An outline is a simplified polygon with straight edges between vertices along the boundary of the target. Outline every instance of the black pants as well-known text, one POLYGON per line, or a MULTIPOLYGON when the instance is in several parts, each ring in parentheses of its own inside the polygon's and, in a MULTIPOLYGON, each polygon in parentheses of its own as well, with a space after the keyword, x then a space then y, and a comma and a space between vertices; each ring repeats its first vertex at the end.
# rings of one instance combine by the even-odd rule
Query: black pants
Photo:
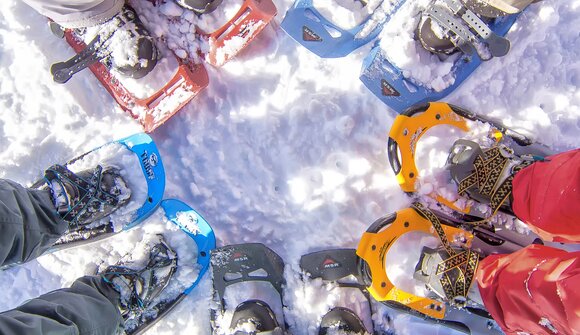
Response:
MULTIPOLYGON (((119 294, 97 276, 86 276, 76 280, 71 287, 54 291, 31 300, 12 310, 0 313, 0 334, 24 334, 28 335, 45 334, 117 334, 123 321, 117 307, 119 294)), ((28 189, 14 182, 0 179, 0 266, 22 263, 34 259, 47 251, 69 226, 57 214, 48 192, 28 189)))

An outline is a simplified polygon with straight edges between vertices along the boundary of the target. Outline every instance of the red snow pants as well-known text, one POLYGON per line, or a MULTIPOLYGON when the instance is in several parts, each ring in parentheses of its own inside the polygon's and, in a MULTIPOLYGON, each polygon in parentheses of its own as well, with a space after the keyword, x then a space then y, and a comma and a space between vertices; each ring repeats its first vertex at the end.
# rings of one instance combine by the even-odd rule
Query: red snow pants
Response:
POLYGON ((512 183, 513 187, 512 193, 513 197, 512 208, 517 217, 524 222, 545 241, 580 243, 580 148, 548 157, 545 162, 537 162, 527 167, 516 174, 512 183))
MULTIPOLYGON (((508 255, 491 255, 482 260, 477 275, 477 280, 482 298, 487 309, 506 334, 561 335, 580 334, 580 251, 570 252, 541 245, 533 245, 508 255)), ((513 181, 513 199, 512 206, 515 214, 545 240, 560 242, 580 243, 580 149, 548 157, 547 162, 537 162, 517 173, 513 181)))
POLYGON ((508 255, 495 255, 489 256, 482 260, 477 274, 477 280, 482 298, 486 308, 507 335, 519 335, 523 334, 542 335, 565 335, 580 334, 580 251, 570 252, 541 245, 533 245, 508 255))

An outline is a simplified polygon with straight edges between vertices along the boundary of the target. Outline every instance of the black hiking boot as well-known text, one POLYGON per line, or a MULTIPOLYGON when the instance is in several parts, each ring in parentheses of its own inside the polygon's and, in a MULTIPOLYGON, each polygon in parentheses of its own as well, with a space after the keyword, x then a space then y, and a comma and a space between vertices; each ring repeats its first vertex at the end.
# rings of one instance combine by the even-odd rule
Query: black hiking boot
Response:
MULTIPOLYGON (((84 41, 86 47, 70 59, 51 65, 51 72, 55 81, 59 83, 65 83, 76 73, 98 61, 104 64, 107 68, 116 70, 121 76, 137 79, 144 77, 154 69, 158 60, 158 51, 152 38, 132 7, 124 5, 119 13, 109 20, 95 26, 74 29, 75 35, 84 41)), ((66 29, 53 22, 50 29, 58 36, 63 37, 66 29)))
POLYGON ((233 335, 253 335, 257 334, 264 335, 282 335, 283 333, 271 308, 264 302, 260 300, 248 300, 238 305, 235 310, 230 325, 230 329, 233 335))
POLYGON ((177 4, 187 9, 192 10, 198 14, 205 14, 213 12, 222 2, 222 0, 175 0, 177 4))
POLYGON ((126 323, 126 327, 130 323, 135 323, 139 324, 143 321, 140 319, 148 317, 143 312, 150 308, 155 299, 159 296, 169 284, 177 268, 177 264, 178 260, 176 252, 167 244, 162 235, 158 235, 158 239, 149 251, 149 257, 147 263, 143 266, 137 266, 133 267, 129 264, 123 264, 123 263, 108 267, 104 270, 98 273, 106 283, 110 284, 116 291, 120 293, 120 308, 121 314, 126 323))
POLYGON ((323 316, 319 329, 319 335, 349 334, 356 334, 358 335, 369 334, 366 329, 361 319, 350 309, 342 307, 335 307, 323 316))
POLYGON ((99 165, 93 170, 85 170, 75 174, 62 165, 54 165, 45 171, 45 179, 51 192, 52 198, 59 214, 72 228, 86 225, 103 218, 109 215, 129 201, 131 192, 117 168, 113 167, 103 167, 99 165))

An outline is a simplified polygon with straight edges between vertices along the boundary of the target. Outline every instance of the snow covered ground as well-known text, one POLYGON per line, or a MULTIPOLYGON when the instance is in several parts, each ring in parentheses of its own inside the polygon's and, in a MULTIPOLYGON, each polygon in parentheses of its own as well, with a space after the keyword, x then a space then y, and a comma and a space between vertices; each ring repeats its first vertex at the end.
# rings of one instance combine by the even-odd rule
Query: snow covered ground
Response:
MULTIPOLYGON (((301 288, 298 278, 300 256, 306 253, 336 247, 355 248, 362 233, 376 218, 407 206, 410 201, 400 189, 388 163, 386 151, 387 134, 395 115, 358 81, 362 58, 370 51, 368 45, 341 59, 320 59, 293 41, 278 25, 293 2, 289 0, 275 0, 279 14, 251 46, 220 69, 207 66, 210 77, 209 87, 175 116, 151 134, 159 147, 167 174, 166 198, 178 198, 195 208, 215 229, 218 246, 248 242, 262 242, 281 255, 287 264, 286 317, 292 334, 316 334, 316 320, 338 296, 324 297, 325 292, 301 288)), ((51 63, 71 57, 72 52, 63 41, 53 37, 47 28, 46 20, 19 0, 3 0, 0 5, 0 177, 28 184, 39 178, 46 167, 105 143, 141 131, 140 125, 117 107, 113 100, 88 70, 78 74, 64 86, 54 83, 48 70, 51 63)), ((484 63, 447 101, 500 120, 561 152, 580 145, 580 0, 546 0, 530 7, 519 19, 508 36, 513 48, 507 56, 484 63)), ((90 246, 62 251, 0 273, 0 311, 12 308, 37 295, 69 285, 79 276, 92 273, 100 262, 112 254, 122 255, 147 234, 147 223, 136 229, 90 246)), ((157 334, 209 334, 209 303, 212 285, 207 275, 192 295, 150 332, 157 334)), ((436 333, 401 316, 389 320, 389 309, 383 308, 372 317, 384 330, 394 329, 397 334, 436 333)), ((428 150, 430 155, 445 151, 455 138, 451 135, 428 150)), ((430 174, 432 167, 420 166, 422 175, 430 174)))

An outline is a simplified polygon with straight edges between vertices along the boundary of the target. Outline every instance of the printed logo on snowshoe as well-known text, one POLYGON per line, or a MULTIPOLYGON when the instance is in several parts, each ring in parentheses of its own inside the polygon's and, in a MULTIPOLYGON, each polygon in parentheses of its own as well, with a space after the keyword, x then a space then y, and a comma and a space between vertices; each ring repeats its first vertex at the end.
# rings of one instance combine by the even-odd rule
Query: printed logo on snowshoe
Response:
POLYGON ((154 153, 152 153, 149 157, 149 161, 152 167, 155 167, 158 163, 159 159, 158 161, 158 156, 154 153))
POLYGON ((381 80, 382 94, 385 96, 400 96, 400 93, 387 82, 387 81, 383 79, 381 80))
MULTIPOLYGON (((155 175, 153 169, 153 165, 151 163, 150 155, 145 150, 141 155, 141 160, 146 173, 148 179, 155 179, 155 175)), ((158 160, 157 158, 156 163, 158 160)))
POLYGON ((306 41, 310 41, 319 42, 323 39, 309 28, 307 26, 303 26, 303 40, 306 41))
POLYGON ((232 260, 235 262, 245 262, 249 260, 249 258, 248 256, 244 254, 239 252, 235 252, 232 256, 232 260))
POLYGON ((322 266, 324 269, 337 268, 341 267, 341 264, 329 257, 328 257, 323 261, 322 266))

